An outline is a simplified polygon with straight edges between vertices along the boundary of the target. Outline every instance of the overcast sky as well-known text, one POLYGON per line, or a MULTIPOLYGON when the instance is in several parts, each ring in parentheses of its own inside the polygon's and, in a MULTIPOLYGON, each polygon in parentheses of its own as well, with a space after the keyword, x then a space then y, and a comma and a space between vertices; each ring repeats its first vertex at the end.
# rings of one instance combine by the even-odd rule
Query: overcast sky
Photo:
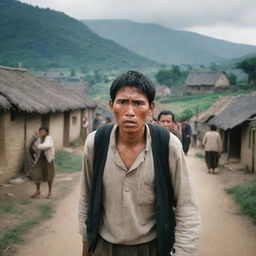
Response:
POLYGON ((48 7, 55 10, 61 11, 77 19, 127 19, 140 22, 147 22, 159 24, 169 28, 183 30, 192 31, 218 38, 239 43, 243 43, 256 45, 256 0, 21 0, 21 1, 44 8, 48 7))

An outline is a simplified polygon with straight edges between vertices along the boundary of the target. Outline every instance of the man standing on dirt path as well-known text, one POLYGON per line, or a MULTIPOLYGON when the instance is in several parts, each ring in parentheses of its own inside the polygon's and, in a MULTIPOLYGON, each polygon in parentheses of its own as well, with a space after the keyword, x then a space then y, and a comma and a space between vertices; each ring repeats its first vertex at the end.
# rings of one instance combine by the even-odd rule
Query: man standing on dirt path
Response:
POLYGON ((208 173, 216 174, 215 173, 215 169, 217 168, 218 164, 218 163, 222 149, 222 143, 220 135, 216 130, 217 130, 216 126, 212 125, 210 127, 211 130, 207 132, 206 133, 203 138, 202 143, 203 146, 205 151, 205 161, 207 165, 208 169, 208 173))
POLYGON ((173 112, 166 110, 165 111, 161 111, 158 116, 158 123, 159 125, 164 127, 173 134, 180 140, 181 140, 181 133, 176 129, 175 120, 175 116, 173 112))
POLYGON ((154 108, 155 87, 149 79, 137 71, 128 71, 114 80, 110 89, 110 107, 115 116, 116 124, 111 126, 103 126, 89 135, 86 141, 84 151, 84 164, 81 179, 81 190, 79 206, 79 227, 83 240, 83 256, 93 255, 98 256, 163 256, 172 255, 183 256, 187 255, 191 256, 195 254, 197 247, 200 223, 198 209, 194 196, 181 144, 176 136, 159 126, 146 123, 147 117, 154 108))

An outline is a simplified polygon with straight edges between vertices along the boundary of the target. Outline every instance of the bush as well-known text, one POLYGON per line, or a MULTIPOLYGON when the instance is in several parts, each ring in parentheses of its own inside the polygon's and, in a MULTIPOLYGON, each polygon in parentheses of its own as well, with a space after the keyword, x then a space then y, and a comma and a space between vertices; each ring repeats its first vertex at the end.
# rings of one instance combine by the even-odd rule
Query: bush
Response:
POLYGON ((241 210, 241 213, 246 215, 250 217, 254 222, 256 225, 256 181, 255 181, 248 184, 240 185, 227 189, 226 192, 233 195, 240 206, 241 210))

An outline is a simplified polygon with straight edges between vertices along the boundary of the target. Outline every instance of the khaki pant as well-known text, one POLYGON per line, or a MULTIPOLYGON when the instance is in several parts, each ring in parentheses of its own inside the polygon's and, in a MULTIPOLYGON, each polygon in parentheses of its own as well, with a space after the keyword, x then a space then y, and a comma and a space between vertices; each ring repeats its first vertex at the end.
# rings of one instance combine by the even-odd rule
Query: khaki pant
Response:
POLYGON ((158 251, 157 245, 157 241, 155 240, 152 241, 147 243, 136 245, 120 245, 112 244, 108 242, 101 238, 98 241, 95 251, 93 255, 94 256, 159 256, 158 251))

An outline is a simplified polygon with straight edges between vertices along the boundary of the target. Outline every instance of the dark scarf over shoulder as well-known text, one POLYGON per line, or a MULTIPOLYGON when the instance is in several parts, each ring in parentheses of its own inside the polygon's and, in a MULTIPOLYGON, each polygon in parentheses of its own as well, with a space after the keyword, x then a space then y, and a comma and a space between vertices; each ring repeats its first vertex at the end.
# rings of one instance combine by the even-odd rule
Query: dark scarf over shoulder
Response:
MULTIPOLYGON (((171 180, 169 168, 169 145, 170 133, 164 128, 156 125, 148 124, 150 131, 152 142, 152 149, 154 161, 155 178, 156 208, 156 227, 159 255, 164 256, 170 255, 175 241, 174 233, 175 225, 175 216, 172 208, 175 207, 175 202, 173 194, 173 190, 171 184, 171 180)), ((105 125, 97 130, 95 137, 94 146, 93 173, 92 187, 88 215, 86 222, 89 251, 93 252, 95 249, 99 235, 99 229, 101 221, 102 205, 102 192, 103 176, 108 150, 110 135, 113 125, 105 125)))

